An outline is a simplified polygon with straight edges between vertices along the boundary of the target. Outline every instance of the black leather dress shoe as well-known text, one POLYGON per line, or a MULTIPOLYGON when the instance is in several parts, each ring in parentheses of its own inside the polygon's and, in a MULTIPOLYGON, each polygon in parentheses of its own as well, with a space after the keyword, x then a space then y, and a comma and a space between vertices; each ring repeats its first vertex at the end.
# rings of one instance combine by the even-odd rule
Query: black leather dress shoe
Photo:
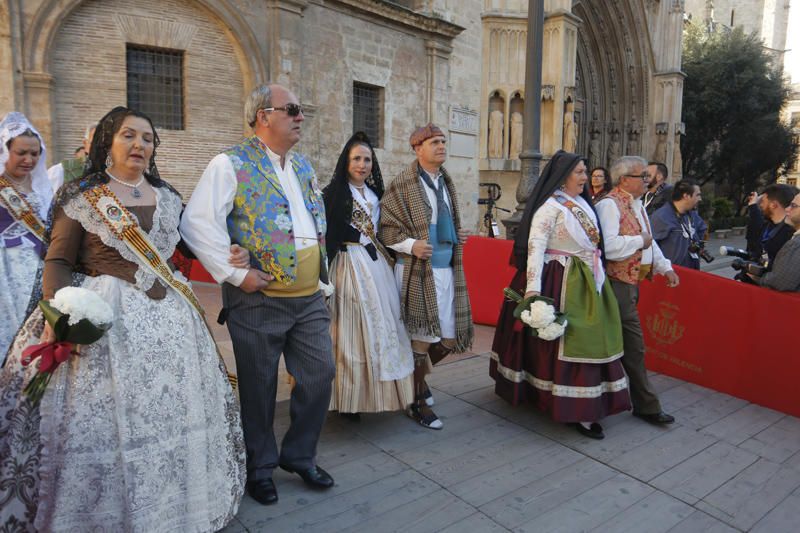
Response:
POLYGON ((581 423, 573 423, 572 426, 581 434, 586 437, 598 440, 602 440, 605 436, 601 425, 597 423, 592 423, 589 428, 584 427, 581 423))
POLYGON ((329 474, 320 467, 316 466, 309 469, 299 470, 286 465, 280 464, 280 468, 290 473, 297 473, 307 485, 317 489, 328 489, 334 486, 334 480, 329 474))
POLYGON ((272 479, 260 479, 247 482, 247 490, 251 497, 258 502, 264 505, 268 505, 275 504, 278 500, 278 494, 274 483, 272 479))
POLYGON ((642 419, 651 424, 657 425, 661 425, 672 424, 676 419, 671 415, 667 414, 662 411, 662 412, 652 414, 648 414, 633 412, 634 416, 642 419))

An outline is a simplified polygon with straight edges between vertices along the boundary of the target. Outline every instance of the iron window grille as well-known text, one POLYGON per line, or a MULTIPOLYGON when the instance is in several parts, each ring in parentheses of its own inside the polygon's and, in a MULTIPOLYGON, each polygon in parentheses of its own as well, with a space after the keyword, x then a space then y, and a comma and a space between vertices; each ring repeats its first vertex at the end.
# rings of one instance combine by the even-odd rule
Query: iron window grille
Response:
POLYGON ((128 44, 126 48, 127 83, 127 97, 128 107, 142 112, 148 115, 156 127, 173 130, 184 130, 184 82, 183 71, 184 51, 178 51, 139 46, 128 44))
POLYGON ((383 88, 357 82, 353 83, 353 132, 362 131, 366 133, 375 148, 381 145, 383 88))

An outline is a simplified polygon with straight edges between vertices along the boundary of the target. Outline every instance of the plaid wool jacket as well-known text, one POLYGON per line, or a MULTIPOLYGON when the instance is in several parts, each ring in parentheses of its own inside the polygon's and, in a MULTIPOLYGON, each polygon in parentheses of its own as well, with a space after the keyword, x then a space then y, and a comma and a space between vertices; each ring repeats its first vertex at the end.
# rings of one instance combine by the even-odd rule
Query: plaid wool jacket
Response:
MULTIPOLYGON (((431 220, 432 210, 419 179, 418 162, 414 161, 398 174, 389 186, 381 201, 381 210, 379 238, 385 246, 392 246, 410 238, 430 241, 429 226, 431 220)), ((412 255, 396 254, 404 259, 403 279, 400 297, 403 320, 410 335, 417 334, 441 337, 441 331, 433 273, 430 261, 421 260, 412 255)), ((471 311, 463 268, 463 244, 454 244, 452 263, 455 293, 456 335, 456 352, 465 352, 471 347, 474 333, 471 311)), ((456 231, 461 228, 460 213, 454 184, 445 169, 441 167, 441 174, 449 194, 456 231)))

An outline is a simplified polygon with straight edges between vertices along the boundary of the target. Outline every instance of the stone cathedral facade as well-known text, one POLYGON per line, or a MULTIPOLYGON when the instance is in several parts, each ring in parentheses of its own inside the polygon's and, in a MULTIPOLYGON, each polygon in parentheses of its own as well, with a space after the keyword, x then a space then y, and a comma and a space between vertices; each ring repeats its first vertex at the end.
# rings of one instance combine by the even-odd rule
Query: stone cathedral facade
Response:
POLYGON ((188 197, 210 158, 248 133, 242 111, 244 97, 254 85, 271 80, 291 87, 308 110, 303 140, 297 148, 311 157, 322 184, 330 177, 341 147, 355 128, 368 130, 378 145, 378 157, 387 181, 413 158, 407 139, 414 127, 432 120, 448 132, 450 151, 447 167, 456 180, 466 223, 475 228, 479 219, 479 182, 497 182, 503 186, 502 206, 514 208, 524 107, 534 100, 541 106, 544 157, 565 146, 587 156, 594 165, 605 165, 616 156, 631 152, 679 168, 683 74, 680 69, 682 0, 545 0, 543 91, 534 97, 525 94, 527 0, 77 0, 0 0, 0 115, 15 109, 24 112, 45 135, 51 164, 71 155, 80 142, 85 127, 116 105, 138 105, 157 115, 162 144, 157 153, 160 173, 188 197))

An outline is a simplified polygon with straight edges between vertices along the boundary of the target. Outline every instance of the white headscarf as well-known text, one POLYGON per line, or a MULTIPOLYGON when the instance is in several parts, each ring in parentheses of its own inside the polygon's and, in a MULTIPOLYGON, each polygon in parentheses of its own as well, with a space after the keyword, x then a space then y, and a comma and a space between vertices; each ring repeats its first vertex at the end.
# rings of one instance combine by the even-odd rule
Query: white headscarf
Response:
POLYGON ((31 172, 32 176, 31 185, 33 190, 37 195, 40 201, 40 208, 39 215, 42 220, 46 221, 53 196, 53 192, 46 169, 46 150, 44 142, 39 133, 21 112, 9 112, 0 123, 0 175, 4 172, 9 158, 9 149, 7 145, 9 141, 19 136, 28 129, 34 132, 41 144, 41 152, 37 164, 31 172))

